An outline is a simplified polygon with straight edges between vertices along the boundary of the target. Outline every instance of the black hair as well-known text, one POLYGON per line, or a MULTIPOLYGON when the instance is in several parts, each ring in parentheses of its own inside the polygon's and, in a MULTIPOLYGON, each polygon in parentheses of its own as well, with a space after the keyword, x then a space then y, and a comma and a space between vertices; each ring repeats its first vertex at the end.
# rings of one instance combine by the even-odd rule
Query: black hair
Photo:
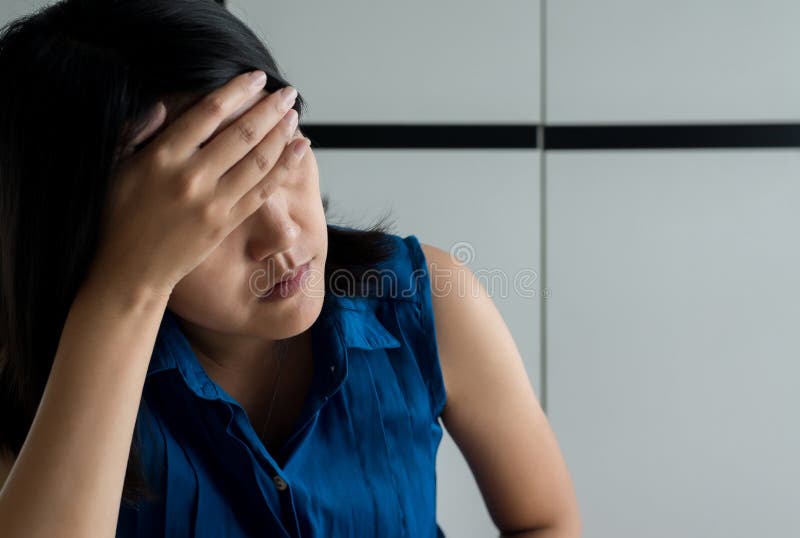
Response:
MULTIPOLYGON (((169 95, 202 96, 245 72, 260 68, 269 75, 265 90, 270 93, 288 85, 261 39, 222 5, 212 0, 63 0, 5 24, 0 30, 0 263, 0 450, 17 456, 28 433, 47 382, 66 317, 97 248, 101 218, 117 159, 117 149, 128 144, 142 128, 148 110, 169 95)), ((345 268, 355 275, 390 256, 394 249, 384 217, 368 228, 328 226, 328 256, 325 271, 327 286, 332 273, 345 268)), ((135 430, 121 500, 130 504, 152 496, 142 465, 135 430)), ((299 94, 294 107, 302 118, 305 102, 299 94)), ((323 206, 327 215, 328 197, 323 195, 323 206)))

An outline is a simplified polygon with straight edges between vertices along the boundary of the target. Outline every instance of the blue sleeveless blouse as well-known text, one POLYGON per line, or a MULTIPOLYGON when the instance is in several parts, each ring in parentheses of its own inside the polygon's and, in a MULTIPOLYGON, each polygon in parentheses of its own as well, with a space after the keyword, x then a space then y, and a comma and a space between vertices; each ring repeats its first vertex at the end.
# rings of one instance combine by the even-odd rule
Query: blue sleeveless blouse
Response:
POLYGON ((440 416, 446 397, 436 344, 429 273, 417 237, 388 234, 396 246, 394 256, 378 265, 382 281, 381 292, 358 297, 327 291, 321 313, 310 329, 314 367, 310 388, 292 433, 277 454, 268 453, 240 405, 205 373, 170 310, 165 310, 149 366, 137 419, 137 429, 146 476, 157 497, 134 506, 121 504, 116 536, 121 538, 186 537, 232 538, 247 537, 389 537, 432 538, 445 536, 436 520, 436 454, 442 435, 440 416))

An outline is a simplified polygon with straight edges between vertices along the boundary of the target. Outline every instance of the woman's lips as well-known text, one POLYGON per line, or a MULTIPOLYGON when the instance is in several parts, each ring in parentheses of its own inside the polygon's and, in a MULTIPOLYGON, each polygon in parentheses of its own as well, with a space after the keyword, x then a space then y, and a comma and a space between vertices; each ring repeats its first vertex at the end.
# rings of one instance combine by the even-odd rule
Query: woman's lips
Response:
POLYGON ((300 288, 305 276, 310 268, 310 260, 297 268, 292 276, 289 276, 269 288, 260 299, 265 300, 279 297, 283 298, 294 294, 300 288))

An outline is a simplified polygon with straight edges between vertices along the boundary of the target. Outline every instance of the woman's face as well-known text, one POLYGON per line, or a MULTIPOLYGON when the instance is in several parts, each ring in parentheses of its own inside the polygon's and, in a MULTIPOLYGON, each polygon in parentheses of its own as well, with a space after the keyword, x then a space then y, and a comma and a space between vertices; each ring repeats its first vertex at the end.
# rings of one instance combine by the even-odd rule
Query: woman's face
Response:
MULTIPOLYGON (((328 246, 326 222, 319 185, 319 174, 314 152, 309 148, 290 172, 276 174, 276 188, 258 209, 233 230, 205 260, 175 286, 168 304, 169 309, 199 330, 220 336, 231 335, 271 340, 284 339, 301 333, 312 325, 321 311, 324 297, 324 270, 328 246), (306 262, 310 262, 303 286, 292 295, 269 301, 259 300, 272 285, 306 262)), ((222 130, 266 95, 265 91, 252 97, 222 123, 215 133, 222 130)), ((165 124, 175 118, 168 108, 165 124)), ((303 137, 298 128, 292 140, 303 137)))

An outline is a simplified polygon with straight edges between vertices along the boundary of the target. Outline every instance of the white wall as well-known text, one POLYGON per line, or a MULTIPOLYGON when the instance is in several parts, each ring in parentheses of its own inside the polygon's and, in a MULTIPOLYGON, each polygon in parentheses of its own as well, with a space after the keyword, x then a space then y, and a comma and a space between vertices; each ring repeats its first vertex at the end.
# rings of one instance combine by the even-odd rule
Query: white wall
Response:
POLYGON ((508 0, 493 3, 457 0, 382 2, 353 0, 271 3, 254 0, 228 0, 228 7, 262 37, 275 56, 283 72, 309 101, 308 115, 303 120, 309 123, 455 123, 488 122, 530 123, 539 121, 538 1, 508 0))
MULTIPOLYGON (((547 347, 549 412, 576 484, 587 538, 800 536, 798 505, 800 434, 793 425, 800 398, 794 382, 800 372, 800 307, 794 297, 800 257, 794 245, 800 225, 800 151, 784 149, 546 151, 545 156, 547 254, 543 262, 551 295, 547 303, 547 347)), ((800 39, 794 23, 800 19, 800 3, 724 1, 561 0, 547 3, 546 122, 553 125, 741 123, 796 122, 800 114, 800 72, 796 68, 800 39)))
POLYGON ((800 478, 800 431, 795 425, 800 399, 795 383, 800 375, 800 303, 795 296, 800 253, 795 245, 800 222, 800 153, 796 150, 747 150, 661 151, 559 152, 548 156, 548 300, 549 417, 554 423, 577 487, 587 537, 707 538, 711 537, 800 536, 797 483, 800 478))
POLYGON ((800 72, 797 68, 797 52, 800 48, 800 33, 797 28, 800 4, 792 0, 674 0, 667 2, 651 0, 559 0, 547 2, 547 60, 546 95, 547 121, 553 124, 619 123, 676 123, 758 121, 788 122, 800 120, 800 72))

